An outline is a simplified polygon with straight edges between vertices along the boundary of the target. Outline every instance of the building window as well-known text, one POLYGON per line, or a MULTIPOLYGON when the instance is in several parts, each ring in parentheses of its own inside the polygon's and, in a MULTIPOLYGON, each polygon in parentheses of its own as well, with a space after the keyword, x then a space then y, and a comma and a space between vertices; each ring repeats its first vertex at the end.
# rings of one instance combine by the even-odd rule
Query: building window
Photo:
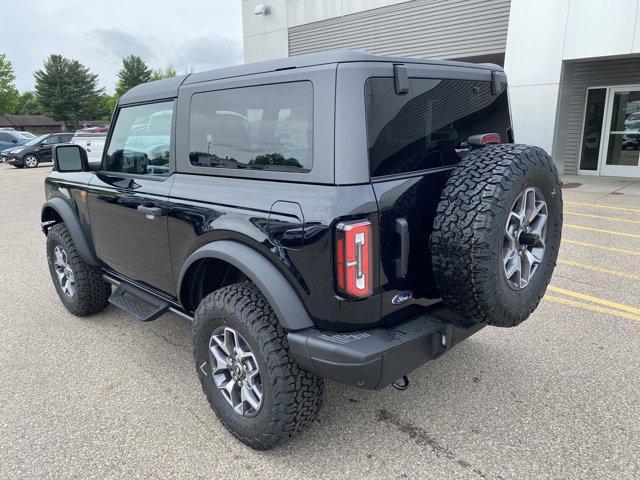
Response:
POLYGON ((604 114, 605 110, 606 92, 606 88, 594 88, 588 90, 587 97, 583 131, 580 162, 580 170, 591 171, 596 171, 598 167, 598 163, 604 114))

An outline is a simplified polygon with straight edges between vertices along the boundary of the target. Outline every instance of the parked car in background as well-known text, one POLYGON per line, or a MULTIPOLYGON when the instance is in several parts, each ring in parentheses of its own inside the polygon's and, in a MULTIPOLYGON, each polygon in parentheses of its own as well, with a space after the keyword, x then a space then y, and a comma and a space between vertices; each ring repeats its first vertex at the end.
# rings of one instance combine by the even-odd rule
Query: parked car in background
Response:
POLYGON ((0 130, 0 152, 12 148, 26 144, 30 140, 22 134, 23 133, 11 130, 6 130, 2 129, 4 130, 0 130))
POLYGON ((96 168, 100 165, 109 127, 108 125, 106 126, 102 126, 82 129, 77 131, 70 142, 82 146, 86 151, 89 165, 96 168))
POLYGON ((36 136, 36 135, 28 131, 20 131, 19 133, 23 136, 30 140, 37 137, 36 136))
POLYGON ((31 168, 37 167, 39 163, 52 161, 52 146, 62 143, 69 143, 74 134, 72 133, 56 133, 42 135, 27 142, 23 145, 17 148, 10 149, 9 151, 4 152, 7 158, 6 162, 18 168, 26 167, 31 168))

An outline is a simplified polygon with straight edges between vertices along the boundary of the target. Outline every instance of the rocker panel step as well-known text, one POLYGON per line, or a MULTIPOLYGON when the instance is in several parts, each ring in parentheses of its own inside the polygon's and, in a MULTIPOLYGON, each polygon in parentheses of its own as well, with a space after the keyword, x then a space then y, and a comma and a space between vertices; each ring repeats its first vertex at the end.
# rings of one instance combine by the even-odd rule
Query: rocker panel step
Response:
POLYGON ((122 282, 118 286, 109 299, 110 303, 132 315, 137 319, 144 322, 153 321, 168 311, 170 306, 168 302, 165 302, 139 288, 129 284, 122 282))

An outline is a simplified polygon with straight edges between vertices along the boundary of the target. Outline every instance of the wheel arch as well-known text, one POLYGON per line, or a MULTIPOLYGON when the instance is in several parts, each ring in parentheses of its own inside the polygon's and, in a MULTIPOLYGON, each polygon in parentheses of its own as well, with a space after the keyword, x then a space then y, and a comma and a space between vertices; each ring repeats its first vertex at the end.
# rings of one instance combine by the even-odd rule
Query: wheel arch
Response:
POLYGON ((230 266, 234 275, 240 274, 257 286, 270 304, 280 323, 286 330, 299 330, 315 326, 297 293, 278 269, 262 255, 249 247, 237 242, 226 240, 221 240, 209 243, 201 247, 188 257, 181 269, 177 287, 180 303, 185 307, 189 308, 191 302, 189 289, 194 283, 194 277, 198 275, 197 271, 204 261, 213 261, 220 265, 230 266))
POLYGON ((69 231, 78 252, 83 259, 91 265, 95 266, 99 265, 97 259, 81 225, 76 213, 73 208, 62 198, 56 197, 49 200, 44 203, 41 213, 41 223, 43 231, 46 234, 51 226, 60 223, 64 223, 69 231))

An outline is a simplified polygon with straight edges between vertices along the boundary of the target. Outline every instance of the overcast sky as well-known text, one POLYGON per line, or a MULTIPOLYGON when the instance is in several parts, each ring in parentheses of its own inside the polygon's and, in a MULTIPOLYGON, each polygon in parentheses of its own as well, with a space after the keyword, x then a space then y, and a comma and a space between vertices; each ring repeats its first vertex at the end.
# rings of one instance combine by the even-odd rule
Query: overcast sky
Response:
POLYGON ((77 60, 99 75, 100 86, 105 88, 107 93, 112 94, 123 57, 132 54, 138 55, 153 68, 173 65, 179 73, 185 73, 188 67, 200 71, 243 62, 242 38, 241 0, 0 0, 2 4, 2 27, 0 31, 0 53, 5 53, 15 69, 17 87, 21 92, 34 89, 33 71, 42 68, 44 59, 53 53, 77 60))

